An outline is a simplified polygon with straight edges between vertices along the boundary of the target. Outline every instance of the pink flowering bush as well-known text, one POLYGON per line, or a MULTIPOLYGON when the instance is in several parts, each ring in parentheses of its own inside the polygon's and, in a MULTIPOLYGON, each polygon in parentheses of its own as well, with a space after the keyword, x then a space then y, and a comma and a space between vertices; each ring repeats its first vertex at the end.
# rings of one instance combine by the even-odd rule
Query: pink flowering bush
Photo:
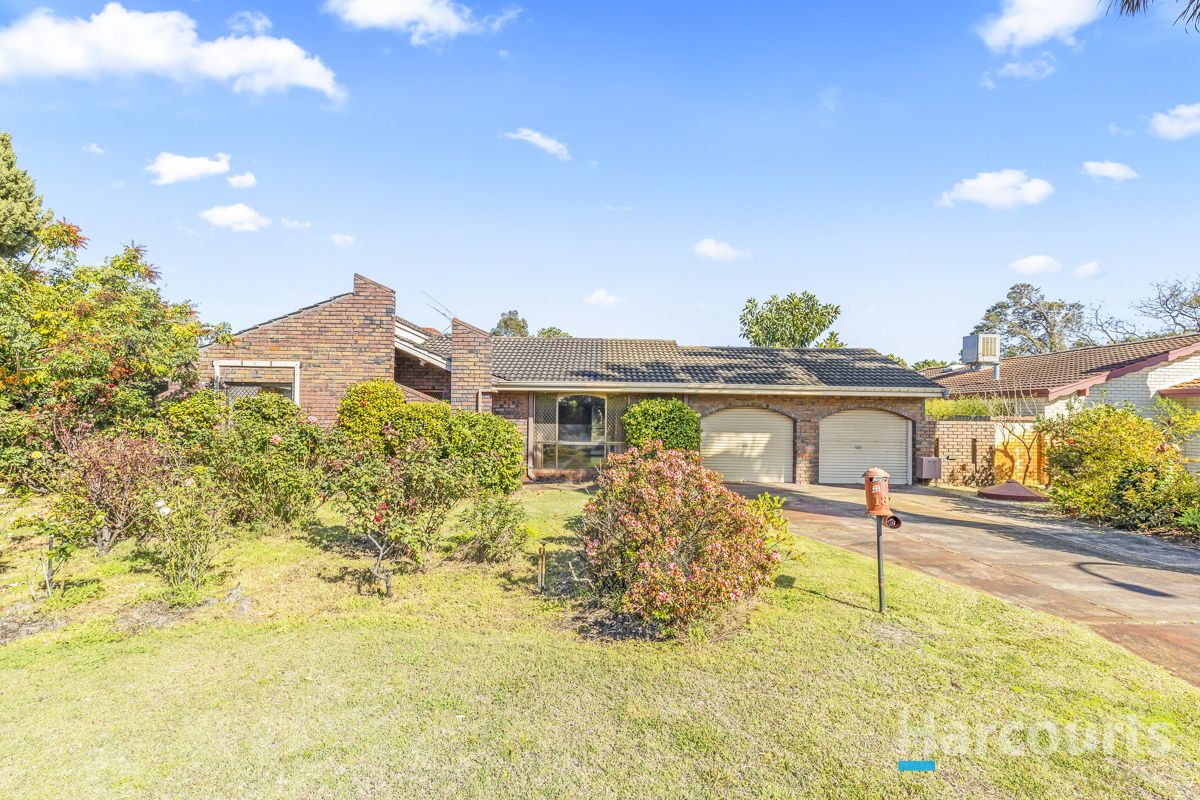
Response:
POLYGON ((616 609, 668 629, 695 621, 756 595, 769 581, 781 557, 775 540, 786 531, 786 523, 771 498, 749 501, 724 486, 718 474, 702 466, 697 452, 664 449, 661 442, 654 441, 609 458, 600 471, 598 492, 586 506, 581 523, 587 567, 598 593, 614 602, 616 609))

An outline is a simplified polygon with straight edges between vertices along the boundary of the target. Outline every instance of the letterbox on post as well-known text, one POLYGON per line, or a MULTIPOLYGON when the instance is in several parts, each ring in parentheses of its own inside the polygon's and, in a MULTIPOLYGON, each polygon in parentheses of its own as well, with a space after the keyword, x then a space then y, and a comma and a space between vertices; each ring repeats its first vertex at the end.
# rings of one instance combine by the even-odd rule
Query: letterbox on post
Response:
POLYGON ((886 518, 891 517, 889 482, 890 474, 877 467, 869 468, 863 475, 866 498, 867 515, 886 518))

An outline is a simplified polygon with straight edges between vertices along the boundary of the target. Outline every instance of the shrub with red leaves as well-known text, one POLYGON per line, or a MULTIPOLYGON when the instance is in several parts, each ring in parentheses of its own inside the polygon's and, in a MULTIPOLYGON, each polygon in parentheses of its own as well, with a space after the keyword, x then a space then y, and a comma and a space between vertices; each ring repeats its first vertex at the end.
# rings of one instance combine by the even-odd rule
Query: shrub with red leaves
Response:
POLYGON ((769 581, 781 557, 772 540, 784 524, 770 502, 749 501, 724 486, 718 473, 703 467, 698 453, 664 449, 660 441, 610 457, 600 471, 598 492, 585 508, 582 520, 586 562, 596 589, 621 611, 668 629, 700 619, 756 595, 769 581))

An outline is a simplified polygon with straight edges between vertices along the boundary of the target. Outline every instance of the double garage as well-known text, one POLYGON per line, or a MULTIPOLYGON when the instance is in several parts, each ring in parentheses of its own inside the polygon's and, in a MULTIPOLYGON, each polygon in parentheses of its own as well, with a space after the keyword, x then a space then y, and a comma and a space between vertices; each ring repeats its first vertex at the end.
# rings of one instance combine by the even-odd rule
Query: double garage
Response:
MULTIPOLYGON (((746 407, 720 410, 702 417, 701 454, 707 466, 722 473, 729 482, 790 483, 795 481, 796 424, 792 417, 771 409, 746 407)), ((818 423, 817 462, 817 482, 822 483, 859 483, 863 472, 870 467, 879 467, 890 473, 892 484, 911 483, 912 447, 912 424, 907 418, 884 410, 857 408, 825 415, 818 423)))

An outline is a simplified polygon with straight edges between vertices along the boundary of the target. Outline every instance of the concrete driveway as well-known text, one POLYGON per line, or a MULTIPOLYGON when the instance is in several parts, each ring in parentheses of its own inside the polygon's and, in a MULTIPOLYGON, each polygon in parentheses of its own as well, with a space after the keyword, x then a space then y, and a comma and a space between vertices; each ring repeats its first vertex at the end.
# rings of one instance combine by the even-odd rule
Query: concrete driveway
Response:
MULTIPOLYGON (((1080 623, 1200 687, 1200 548, 1175 545, 1154 538, 1081 524, 1020 504, 991 502, 921 487, 893 487, 893 510, 904 522, 898 531, 885 530, 885 559, 1080 623)), ((874 524, 865 518, 862 487, 802 486, 765 487, 787 497, 786 509, 796 533, 874 557, 875 547, 874 524)), ((764 487, 741 487, 750 495, 764 487)))

